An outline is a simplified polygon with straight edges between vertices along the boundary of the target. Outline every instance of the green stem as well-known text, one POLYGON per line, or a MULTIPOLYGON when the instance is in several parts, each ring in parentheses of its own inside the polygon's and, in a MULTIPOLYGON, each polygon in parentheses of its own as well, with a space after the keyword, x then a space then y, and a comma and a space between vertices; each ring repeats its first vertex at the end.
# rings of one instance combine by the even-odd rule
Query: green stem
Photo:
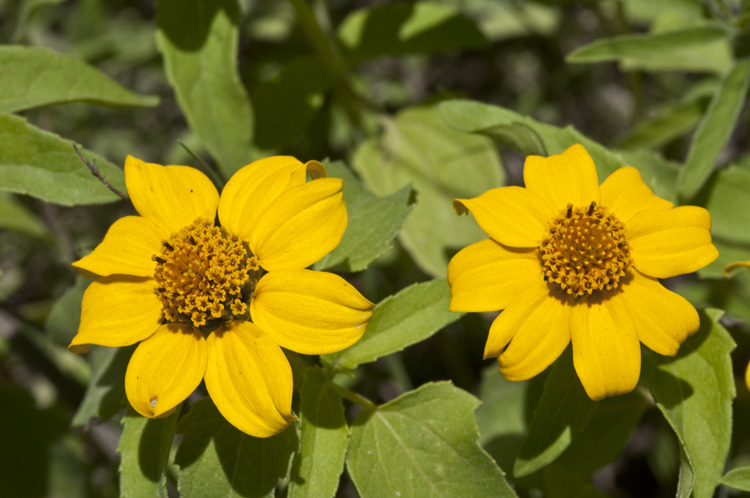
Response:
POLYGON ((335 383, 331 382, 331 385, 334 390, 344 398, 360 406, 365 410, 369 412, 375 412, 377 409, 377 405, 368 399, 361 395, 357 393, 346 388, 340 386, 335 383))

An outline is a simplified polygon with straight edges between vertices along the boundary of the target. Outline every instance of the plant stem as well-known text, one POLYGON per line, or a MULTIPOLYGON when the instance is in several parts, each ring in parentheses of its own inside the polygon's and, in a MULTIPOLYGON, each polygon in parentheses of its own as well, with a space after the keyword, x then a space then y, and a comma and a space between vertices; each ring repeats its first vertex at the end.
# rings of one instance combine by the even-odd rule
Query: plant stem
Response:
POLYGON ((340 386, 333 382, 331 382, 331 385, 334 390, 344 398, 351 402, 356 404, 361 407, 365 410, 369 412, 373 412, 377 410, 377 405, 368 399, 361 395, 357 393, 346 388, 340 386))

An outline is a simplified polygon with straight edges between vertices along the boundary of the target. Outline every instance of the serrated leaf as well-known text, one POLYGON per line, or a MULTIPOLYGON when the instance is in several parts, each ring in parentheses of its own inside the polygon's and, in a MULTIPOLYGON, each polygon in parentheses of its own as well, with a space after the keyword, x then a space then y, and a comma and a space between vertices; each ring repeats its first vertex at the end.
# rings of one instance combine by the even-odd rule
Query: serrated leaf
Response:
POLYGON ((348 215, 348 225, 343 237, 338 246, 315 265, 315 269, 325 269, 335 267, 345 272, 356 272, 365 269, 367 265, 392 247, 392 242, 398 233, 411 209, 409 202, 412 192, 410 185, 389 196, 377 197, 365 189, 351 171, 338 161, 326 165, 330 177, 342 178, 344 180, 343 193, 348 215))
POLYGON ((167 77, 176 94, 179 105, 192 130, 200 137, 227 177, 251 161, 251 146, 253 130, 253 116, 246 90, 242 84, 237 70, 238 26, 239 11, 236 0, 160 0, 157 5, 157 45, 164 59, 167 77))
POLYGON ((299 452, 295 456, 292 468, 288 494, 288 498, 329 498, 334 496, 339 486, 340 475, 343 472, 349 432, 344 413, 342 398, 330 386, 330 382, 320 368, 309 368, 306 372, 303 386, 301 391, 300 424, 301 439, 299 452))
POLYGON ((698 332, 686 340, 675 359, 654 355, 644 356, 643 381, 649 388, 658 407, 676 434, 682 448, 680 484, 678 490, 681 496, 689 496, 691 491, 696 498, 711 497, 722 476, 731 441, 732 400, 736 395, 730 353, 736 346, 728 332, 719 324, 723 311, 714 309, 700 311, 701 326, 698 332))
POLYGON ((138 498, 148 496, 164 498, 167 496, 165 470, 171 447, 179 414, 179 410, 167 417, 158 419, 151 419, 141 416, 130 407, 122 420, 123 429, 118 446, 118 452, 122 455, 119 469, 120 479, 120 497, 125 498, 138 498))
POLYGON ((177 430, 183 437, 174 460, 180 468, 178 487, 182 498, 200 497, 205 498, 232 497, 236 496, 251 497, 273 496, 277 481, 286 475, 292 453, 298 449, 298 440, 295 426, 291 426, 278 435, 265 439, 248 436, 235 428, 224 419, 208 397, 193 404, 190 410, 179 423, 177 430))
POLYGON ((382 138, 372 138, 362 143, 355 153, 353 165, 367 186, 378 195, 389 195, 411 184, 416 192, 416 202, 399 235, 400 240, 422 270, 434 276, 443 277, 446 271, 450 252, 487 237, 476 225, 454 215, 451 202, 457 197, 473 197, 502 184, 504 176, 496 150, 488 139, 454 131, 443 123, 436 108, 430 107, 406 109, 386 126, 382 138))
POLYGON ((744 491, 750 491, 750 467, 743 467, 734 469, 726 473, 722 478, 720 482, 726 486, 744 491))
POLYGON ((685 165, 680 174, 678 190, 683 198, 688 199, 693 197, 701 188, 714 168, 717 157, 729 139, 744 104, 750 81, 750 60, 746 59, 737 62, 727 74, 715 92, 707 111, 700 123, 694 135, 685 165))
POLYGON ((81 276, 77 276, 74 284, 63 293, 53 306, 45 321, 45 328, 55 343, 62 346, 68 346, 75 335, 78 329, 80 323, 81 305, 83 294, 87 288, 90 282, 81 276))
MULTIPOLYGON (((0 143, 4 144, 0 149, 0 190, 29 195, 45 201, 68 206, 76 205, 99 204, 121 200, 118 196, 106 188, 100 181, 95 178, 74 151, 72 142, 31 125, 23 118, 14 115, 0 114, 0 143)), ((82 150, 83 154, 90 160, 94 159, 102 175, 114 186, 122 191, 125 190, 123 171, 97 154, 82 150)))
POLYGON ((399 496, 440 496, 447 497, 462 496, 503 497, 515 495, 505 479, 502 471, 477 444, 478 435, 473 413, 479 403, 473 396, 447 382, 427 384, 379 407, 375 412, 363 412, 358 415, 351 428, 351 441, 346 463, 349 474, 362 497, 399 496))
POLYGON ((92 346, 90 355, 91 369, 90 381, 83 399, 71 423, 72 427, 86 427, 93 418, 98 418, 98 422, 104 422, 128 405, 124 389, 124 379, 126 368, 135 347, 121 348, 108 348, 92 346))
POLYGON ((0 192, 0 229, 14 231, 42 239, 51 239, 52 235, 43 222, 36 215, 17 200, 14 196, 0 192))
POLYGON ((362 338, 354 345, 340 352, 320 357, 328 363, 352 369, 361 364, 371 362, 383 356, 399 351, 412 344, 422 341, 447 325, 459 319, 463 314, 449 311, 450 289, 445 279, 438 279, 425 283, 414 284, 389 297, 378 303, 368 326, 362 338))

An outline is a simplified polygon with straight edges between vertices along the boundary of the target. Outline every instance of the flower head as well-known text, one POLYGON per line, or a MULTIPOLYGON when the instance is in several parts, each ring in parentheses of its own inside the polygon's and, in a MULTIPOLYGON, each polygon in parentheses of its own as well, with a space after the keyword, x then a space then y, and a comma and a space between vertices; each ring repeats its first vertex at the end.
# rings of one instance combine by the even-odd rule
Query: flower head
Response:
POLYGON ((347 214, 342 195, 342 180, 325 177, 325 168, 315 160, 304 165, 293 157, 279 156, 259 160, 237 171, 220 194, 206 176, 191 167, 150 164, 129 156, 125 164, 125 179, 130 197, 139 215, 117 219, 95 251, 73 264, 78 271, 94 280, 83 295, 80 329, 68 348, 73 352, 87 351, 90 344, 118 347, 140 342, 128 365, 125 380, 126 395, 132 406, 144 416, 159 417, 169 413, 198 387, 202 380, 219 411, 235 427, 253 436, 266 437, 278 433, 296 419, 291 411, 292 371, 281 347, 305 354, 324 354, 339 351, 355 343, 363 335, 374 306, 342 278, 333 274, 305 269, 339 244, 347 225, 347 214))
POLYGON ((719 255, 710 238, 710 214, 703 208, 691 206, 676 207, 653 194, 634 167, 625 167, 613 172, 600 186, 594 163, 583 146, 574 145, 561 154, 548 157, 529 156, 524 165, 525 188, 512 186, 493 189, 473 199, 456 199, 453 206, 458 214, 470 211, 489 238, 462 249, 449 263, 448 276, 452 294, 450 310, 476 312, 504 310, 492 323, 485 349, 485 357, 498 357, 499 369, 510 381, 532 378, 552 363, 572 341, 574 367, 588 395, 593 399, 629 392, 638 383, 641 358, 640 343, 662 355, 675 355, 681 343, 699 328, 698 313, 688 301, 662 286, 657 280, 695 271, 713 261, 719 255))

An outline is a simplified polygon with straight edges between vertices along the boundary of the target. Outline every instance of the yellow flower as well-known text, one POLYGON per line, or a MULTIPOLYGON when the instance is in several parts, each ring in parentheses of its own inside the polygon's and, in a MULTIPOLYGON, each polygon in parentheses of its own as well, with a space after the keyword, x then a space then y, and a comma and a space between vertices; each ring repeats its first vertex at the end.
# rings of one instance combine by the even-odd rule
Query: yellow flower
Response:
POLYGON ((687 300, 663 287, 657 279, 692 272, 712 262, 719 254, 711 242, 709 213, 701 207, 687 206, 673 208, 673 204, 654 195, 633 167, 624 167, 612 173, 600 187, 595 165, 583 145, 574 145, 561 154, 549 157, 529 156, 524 165, 525 188, 513 186, 493 189, 473 199, 455 199, 454 208, 458 214, 470 211, 490 238, 464 248, 449 262, 448 277, 452 294, 450 310, 478 312, 504 310, 491 325, 484 357, 498 357, 499 369, 508 380, 524 380, 533 377, 550 365, 572 341, 574 367, 589 397, 596 399, 631 391, 638 383, 641 359, 640 342, 661 355, 675 355, 681 343, 700 326, 697 312, 687 300))
POLYGON ((325 178, 325 167, 314 161, 304 164, 292 157, 280 156, 259 160, 239 170, 229 181, 220 196, 208 178, 192 167, 149 164, 129 156, 125 164, 125 179, 130 197, 139 215, 117 219, 95 251, 73 264, 78 271, 93 280, 83 297, 80 328, 68 348, 73 352, 86 352, 90 344, 118 347, 140 342, 129 363, 124 381, 129 402, 143 416, 158 417, 169 413, 195 390, 202 380, 219 411, 234 427, 259 438, 274 435, 296 420, 291 411, 292 371, 281 347, 305 354, 325 354, 339 351, 359 341, 371 316, 373 305, 338 275, 304 269, 332 250, 339 243, 348 223, 340 179, 325 178), (306 182, 306 173, 317 179, 306 182), (217 209, 221 227, 215 224, 217 209))

